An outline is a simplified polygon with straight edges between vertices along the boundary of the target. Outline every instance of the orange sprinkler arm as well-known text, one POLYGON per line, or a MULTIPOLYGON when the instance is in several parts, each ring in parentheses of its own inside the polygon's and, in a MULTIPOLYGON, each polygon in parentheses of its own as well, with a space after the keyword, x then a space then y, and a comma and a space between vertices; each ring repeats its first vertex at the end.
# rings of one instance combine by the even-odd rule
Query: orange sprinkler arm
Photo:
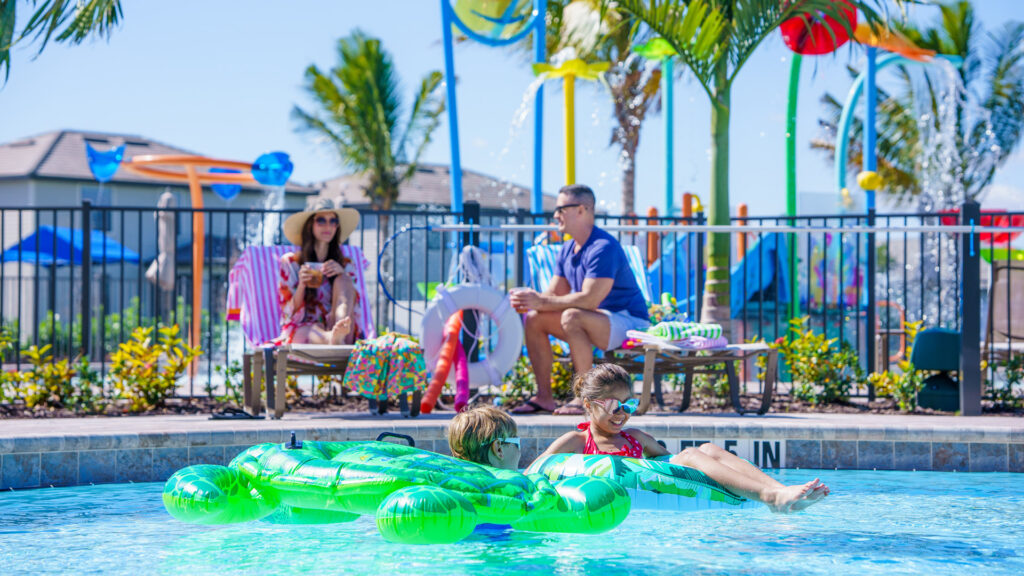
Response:
POLYGON ((202 282, 204 269, 203 260, 205 237, 205 225, 204 214, 200 211, 203 207, 202 186, 194 165, 186 165, 186 172, 188 176, 191 204, 193 211, 192 260, 193 281, 192 308, 192 325, 190 345, 196 347, 200 345, 201 333, 202 282))
POLYGON ((888 28, 873 28, 865 23, 860 23, 854 33, 854 38, 863 45, 875 47, 900 55, 911 60, 922 62, 930 62, 937 52, 916 46, 912 41, 896 31, 888 28))
MULTIPOLYGON (((202 211, 203 206, 202 185, 218 183, 231 184, 260 185, 252 176, 250 163, 209 158, 195 155, 140 155, 132 158, 121 165, 133 173, 156 179, 188 183, 193 214, 192 257, 192 312, 190 338, 190 345, 197 348, 201 343, 201 314, 205 243, 205 220, 202 211), (241 173, 222 173, 200 172, 199 167, 207 168, 216 167, 238 169, 241 173)), ((193 361, 190 367, 193 374, 197 364, 193 361)))

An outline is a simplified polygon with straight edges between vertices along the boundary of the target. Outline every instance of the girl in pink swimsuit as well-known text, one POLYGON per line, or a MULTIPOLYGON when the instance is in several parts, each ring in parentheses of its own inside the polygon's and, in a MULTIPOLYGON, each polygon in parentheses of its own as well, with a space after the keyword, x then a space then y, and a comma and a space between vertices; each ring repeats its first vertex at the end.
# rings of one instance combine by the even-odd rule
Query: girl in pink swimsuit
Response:
MULTIPOLYGON (((557 453, 601 454, 637 458, 664 456, 672 454, 649 434, 634 428, 626 429, 625 425, 638 406, 638 401, 632 397, 632 379, 623 368, 610 364, 601 364, 574 379, 574 392, 582 402, 589 420, 556 440, 541 456, 557 453)), ((708 443, 696 448, 686 448, 680 453, 672 456, 671 463, 696 469, 738 494, 750 499, 763 502, 776 512, 791 512, 803 509, 828 495, 830 490, 817 479, 804 484, 785 486, 747 461, 713 444, 708 443)))

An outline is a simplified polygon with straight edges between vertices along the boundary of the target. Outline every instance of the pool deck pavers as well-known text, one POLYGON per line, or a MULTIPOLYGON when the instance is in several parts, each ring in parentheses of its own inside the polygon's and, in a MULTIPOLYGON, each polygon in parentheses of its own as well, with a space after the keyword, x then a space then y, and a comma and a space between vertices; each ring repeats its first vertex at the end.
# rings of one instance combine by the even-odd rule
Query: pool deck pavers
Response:
MULTIPOLYGON (((411 419, 393 413, 375 417, 364 413, 312 413, 288 412, 283 420, 209 420, 206 415, 182 416, 100 417, 65 419, 0 419, 0 490, 113 482, 163 481, 178 468, 199 463, 227 464, 240 450, 259 442, 284 442, 293 430, 300 440, 372 440, 385 431, 413 436, 418 447, 448 454, 445 431, 453 413, 436 413, 411 419)), ((674 451, 712 441, 765 468, 812 468, 1024 472, 1024 418, 999 416, 966 417, 950 416, 793 413, 772 413, 764 415, 656 413, 632 418, 629 425, 649 432, 674 451)), ((530 415, 516 417, 523 446, 523 465, 529 462, 552 441, 581 421, 579 416, 530 415)))

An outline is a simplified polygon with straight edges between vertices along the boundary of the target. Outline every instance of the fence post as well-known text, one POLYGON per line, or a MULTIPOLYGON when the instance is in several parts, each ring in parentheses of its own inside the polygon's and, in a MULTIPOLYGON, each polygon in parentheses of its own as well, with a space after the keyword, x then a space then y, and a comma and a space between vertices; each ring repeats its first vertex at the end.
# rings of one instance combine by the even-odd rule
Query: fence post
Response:
MULTIPOLYGON (((746 255, 747 249, 747 234, 742 232, 737 233, 737 261, 742 261, 746 255)), ((737 214, 738 218, 737 223, 740 226, 747 226, 748 208, 747 203, 741 203, 737 208, 737 214)))
MULTIPOLYGON (((866 279, 867 303, 865 337, 865 354, 864 358, 866 373, 870 374, 876 372, 876 350, 875 346, 876 326, 876 298, 876 234, 870 231, 867 235, 867 268, 866 279)), ((867 225, 874 228, 876 220, 876 212, 874 207, 869 207, 867 211, 867 225)), ((873 385, 868 384, 868 401, 875 401, 875 390, 873 385)))
MULTIPOLYGON (((462 339, 463 348, 469 356, 469 361, 477 361, 479 352, 476 340, 473 335, 477 334, 478 318, 477 313, 466 309, 463 313, 463 325, 464 329, 462 339)), ((463 207, 463 224, 480 224, 480 204, 476 202, 464 202, 463 207)), ((479 246, 479 232, 463 232, 460 241, 460 246, 479 246)))
MULTIPOLYGON (((525 235, 521 230, 514 234, 515 239, 514 246, 515 270, 515 286, 524 286, 525 268, 525 235)), ((525 224, 525 211, 521 209, 516 212, 515 224, 520 225, 525 224)))
MULTIPOLYGON (((961 234, 961 276, 962 288, 961 304, 960 397, 961 416, 981 416, 981 398, 982 390, 980 362, 981 358, 980 351, 980 251, 977 245, 977 236, 972 233, 961 234)), ((975 201, 969 200, 961 207, 961 226, 976 226, 980 220, 980 205, 975 201)))
MULTIPOLYGON (((694 321, 699 320, 702 316, 702 308, 705 280, 705 240, 707 233, 699 231, 696 235, 696 255, 697 259, 696 274, 695 312, 694 321)), ((703 210, 699 210, 694 214, 698 227, 707 224, 703 210)))
POLYGON ((91 361, 91 320, 92 316, 91 299, 91 208, 91 201, 87 199, 82 200, 82 229, 83 235, 81 273, 82 282, 81 299, 82 320, 81 333, 81 353, 87 362, 91 361))
MULTIPOLYGON (((651 266, 659 259, 660 247, 660 234, 656 232, 648 232, 646 245, 647 257, 647 267, 651 266)), ((648 220, 648 224, 655 223, 651 219, 656 219, 658 215, 658 211, 656 207, 649 207, 647 212, 648 220)))

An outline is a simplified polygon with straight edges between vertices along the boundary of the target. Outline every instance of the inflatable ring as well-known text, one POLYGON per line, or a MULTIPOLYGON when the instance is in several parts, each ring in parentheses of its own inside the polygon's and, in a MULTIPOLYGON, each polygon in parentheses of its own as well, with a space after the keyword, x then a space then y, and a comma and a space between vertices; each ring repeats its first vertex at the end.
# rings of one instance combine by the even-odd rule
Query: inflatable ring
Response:
POLYGON ((498 340, 493 349, 481 360, 469 363, 469 380, 473 383, 487 383, 500 387, 503 378, 514 366, 521 352, 523 343, 523 330, 520 317, 513 309, 506 294, 492 287, 481 284, 461 284, 449 289, 438 287, 436 297, 427 310, 422 321, 421 341, 427 366, 436 366, 443 342, 445 322, 459 310, 475 310, 487 314, 497 326, 498 340))
POLYGON ((608 478, 623 486, 631 497, 633 509, 648 509, 686 511, 712 509, 741 509, 761 506, 758 502, 749 500, 735 494, 698 470, 672 464, 664 459, 643 459, 606 455, 589 455, 562 453, 542 457, 532 463, 525 472, 540 474, 553 482, 580 476, 608 478))
POLYGON ((580 476, 553 483, 544 477, 488 467, 410 447, 384 442, 306 442, 299 444, 259 444, 240 453, 228 466, 196 465, 179 470, 166 481, 163 493, 164 508, 176 519, 195 524, 222 524, 263 519, 275 523, 337 523, 351 521, 364 514, 374 514, 380 532, 388 541, 417 544, 450 543, 466 537, 480 524, 504 524, 527 532, 598 533, 617 527, 630 512, 630 498, 622 487, 609 479, 580 476))

